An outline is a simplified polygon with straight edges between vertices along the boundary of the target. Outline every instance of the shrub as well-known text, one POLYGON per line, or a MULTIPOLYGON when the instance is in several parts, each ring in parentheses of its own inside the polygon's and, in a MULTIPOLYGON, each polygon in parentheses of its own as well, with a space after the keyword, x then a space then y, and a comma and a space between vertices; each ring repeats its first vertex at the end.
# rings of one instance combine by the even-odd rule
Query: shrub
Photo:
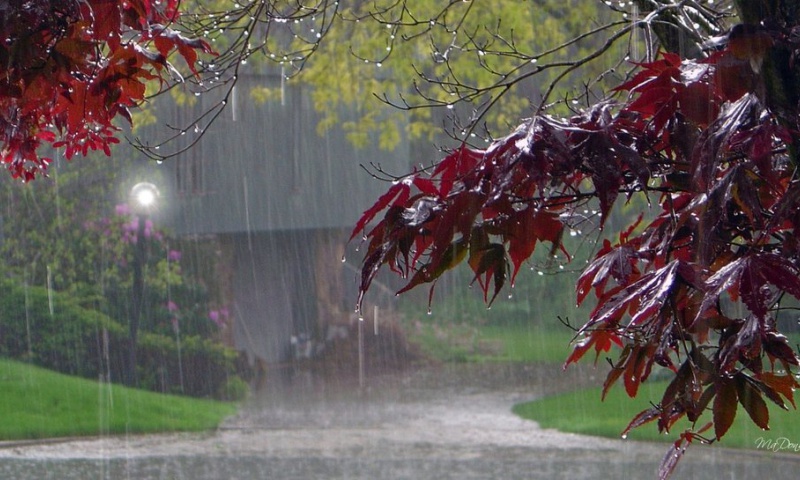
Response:
POLYGON ((217 394, 217 398, 221 400, 234 401, 240 401, 245 399, 250 392, 250 388, 247 382, 245 382, 240 376, 231 376, 221 387, 219 392, 217 394))
MULTIPOLYGON (((23 287, 9 280, 0 280, 0 287, 4 293, 0 299, 0 356, 28 361, 43 367, 72 375, 121 382, 128 349, 128 329, 123 325, 96 311, 79 307, 79 300, 37 287, 23 287)), ((153 333, 139 334, 137 361, 140 387, 155 391, 177 393, 203 397, 217 397, 235 375, 235 352, 214 341, 194 336, 181 338, 180 353, 176 339, 153 333)))

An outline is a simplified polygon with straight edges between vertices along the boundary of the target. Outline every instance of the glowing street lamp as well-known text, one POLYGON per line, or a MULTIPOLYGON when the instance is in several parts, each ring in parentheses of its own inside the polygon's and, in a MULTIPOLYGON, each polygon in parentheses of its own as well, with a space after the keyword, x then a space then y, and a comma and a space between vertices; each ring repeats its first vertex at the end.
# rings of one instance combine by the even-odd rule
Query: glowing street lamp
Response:
POLYGON ((133 210, 134 213, 140 216, 149 216, 155 208, 157 202, 159 197, 159 192, 157 188, 154 184, 146 182, 142 182, 137 184, 131 189, 130 196, 130 206, 133 210))
POLYGON ((137 183, 131 190, 129 197, 129 206, 137 217, 137 231, 133 265, 132 305, 129 326, 129 355, 125 381, 128 386, 136 386, 138 382, 136 373, 137 355, 137 343, 138 329, 144 302, 144 287, 143 266, 146 262, 145 233, 147 219, 155 209, 160 193, 154 184, 146 182, 137 183))

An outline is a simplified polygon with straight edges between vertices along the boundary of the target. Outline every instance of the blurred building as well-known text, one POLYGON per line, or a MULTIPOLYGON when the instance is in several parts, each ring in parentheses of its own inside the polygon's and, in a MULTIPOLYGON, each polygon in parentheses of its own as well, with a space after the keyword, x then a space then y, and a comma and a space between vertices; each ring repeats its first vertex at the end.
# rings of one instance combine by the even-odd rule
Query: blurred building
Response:
MULTIPOLYGON (((279 76, 243 76, 229 98, 227 107, 198 143, 165 164, 166 177, 161 196, 166 198, 164 219, 177 236, 217 236, 221 244, 220 275, 226 276, 231 322, 229 341, 252 358, 269 363, 283 362, 292 356, 292 339, 324 338, 326 326, 348 321, 352 317, 356 300, 358 255, 343 263, 347 239, 360 214, 388 188, 359 167, 375 161, 391 172, 408 172, 411 162, 408 141, 390 152, 378 149, 376 141, 364 148, 356 148, 347 140, 341 128, 335 127, 323 135, 316 133, 320 116, 315 110, 306 86, 284 86, 279 76), (250 93, 254 87, 272 89, 269 101, 255 101, 250 93)), ((160 122, 185 127, 220 100, 218 94, 204 94, 179 107, 174 101, 159 101, 154 110, 160 122)), ((189 144, 199 133, 200 125, 178 136, 177 147, 189 144)), ((341 119, 355 118, 356 112, 339 112, 341 119)))

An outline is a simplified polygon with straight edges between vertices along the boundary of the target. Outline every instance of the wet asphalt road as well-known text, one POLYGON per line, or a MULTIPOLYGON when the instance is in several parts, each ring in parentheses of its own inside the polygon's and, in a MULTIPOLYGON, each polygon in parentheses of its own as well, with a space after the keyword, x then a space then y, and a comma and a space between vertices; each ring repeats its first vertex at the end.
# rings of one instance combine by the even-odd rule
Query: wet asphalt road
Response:
MULTIPOLYGON (((581 436, 540 429, 535 423, 519 419, 509 411, 515 403, 562 390, 566 385, 598 383, 590 369, 561 372, 558 367, 485 366, 436 367, 367 379, 363 389, 354 378, 322 379, 310 373, 272 382, 219 430, 209 434, 181 434, 91 438, 50 444, 6 445, 0 448, 0 479, 140 479, 145 480, 288 479, 605 479, 652 479, 667 448, 663 445, 581 436)), ((689 449, 673 478, 688 479, 795 479, 800 469, 800 454, 701 447, 689 449)))

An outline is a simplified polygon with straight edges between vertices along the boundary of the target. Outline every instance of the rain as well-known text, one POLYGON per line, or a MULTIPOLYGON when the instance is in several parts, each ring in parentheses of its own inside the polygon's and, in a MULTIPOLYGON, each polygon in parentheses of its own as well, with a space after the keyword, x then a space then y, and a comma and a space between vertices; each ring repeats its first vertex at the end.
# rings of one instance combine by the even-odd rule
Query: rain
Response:
MULTIPOLYGON (((25 184, 0 175, 0 272, 4 291, 0 313, 0 381, 7 392, 20 387, 31 411, 44 401, 43 413, 24 415, 25 407, 0 403, 20 417, 21 430, 0 433, 0 478, 19 479, 405 479, 654 478, 673 439, 620 434, 637 412, 659 400, 657 388, 639 403, 616 396, 601 403, 600 392, 611 359, 563 366, 574 346, 590 343, 575 336, 592 307, 575 305, 575 281, 604 238, 594 209, 564 215, 566 245, 577 254, 569 261, 555 249, 537 252, 509 290, 488 309, 468 265, 431 284, 397 295, 409 280, 382 270, 357 310, 366 237, 350 238, 360 217, 393 183, 411 184, 404 174, 423 170, 466 137, 492 138, 490 127, 453 125, 458 114, 474 115, 474 106, 451 102, 452 91, 425 120, 431 135, 411 135, 420 120, 405 98, 381 92, 360 92, 353 101, 319 100, 319 86, 295 78, 308 59, 248 45, 233 86, 212 88, 200 83, 156 97, 139 111, 109 158, 99 153, 69 161, 56 151, 47 176, 25 184), (57 412, 79 403, 92 405, 58 429, 47 428, 57 412), (548 400, 558 403, 532 421, 523 413, 548 400), (605 426, 600 403, 626 420, 605 426), (57 397, 48 397, 49 384, 59 385, 57 397), (573 421, 550 425, 561 416, 573 421), (364 119, 382 128, 365 128, 364 119)), ((678 465, 674 478, 710 479, 793 478, 797 469, 800 438, 782 437, 753 428, 742 433, 747 445, 692 446, 678 465)), ((382 79, 392 76, 388 53, 399 47, 398 25, 389 22, 376 58, 350 52, 382 79)), ((307 18, 275 17, 271 21, 312 45, 328 27, 311 14, 307 18)), ((399 216, 420 231, 439 210, 435 198, 422 195, 399 216)), ((652 59, 652 39, 636 29, 627 47, 635 59, 652 59)), ((446 49, 434 63, 472 51, 491 66, 492 44, 446 49)), ((607 2, 636 24, 643 16, 634 2, 607 2)), ((522 58, 520 71, 529 72, 550 60, 540 55, 522 58)), ((538 85, 522 84, 529 103, 544 101, 538 85)), ((583 101, 573 96, 558 107, 575 108, 583 101)), ((420 22, 431 30, 447 19, 420 22)))

